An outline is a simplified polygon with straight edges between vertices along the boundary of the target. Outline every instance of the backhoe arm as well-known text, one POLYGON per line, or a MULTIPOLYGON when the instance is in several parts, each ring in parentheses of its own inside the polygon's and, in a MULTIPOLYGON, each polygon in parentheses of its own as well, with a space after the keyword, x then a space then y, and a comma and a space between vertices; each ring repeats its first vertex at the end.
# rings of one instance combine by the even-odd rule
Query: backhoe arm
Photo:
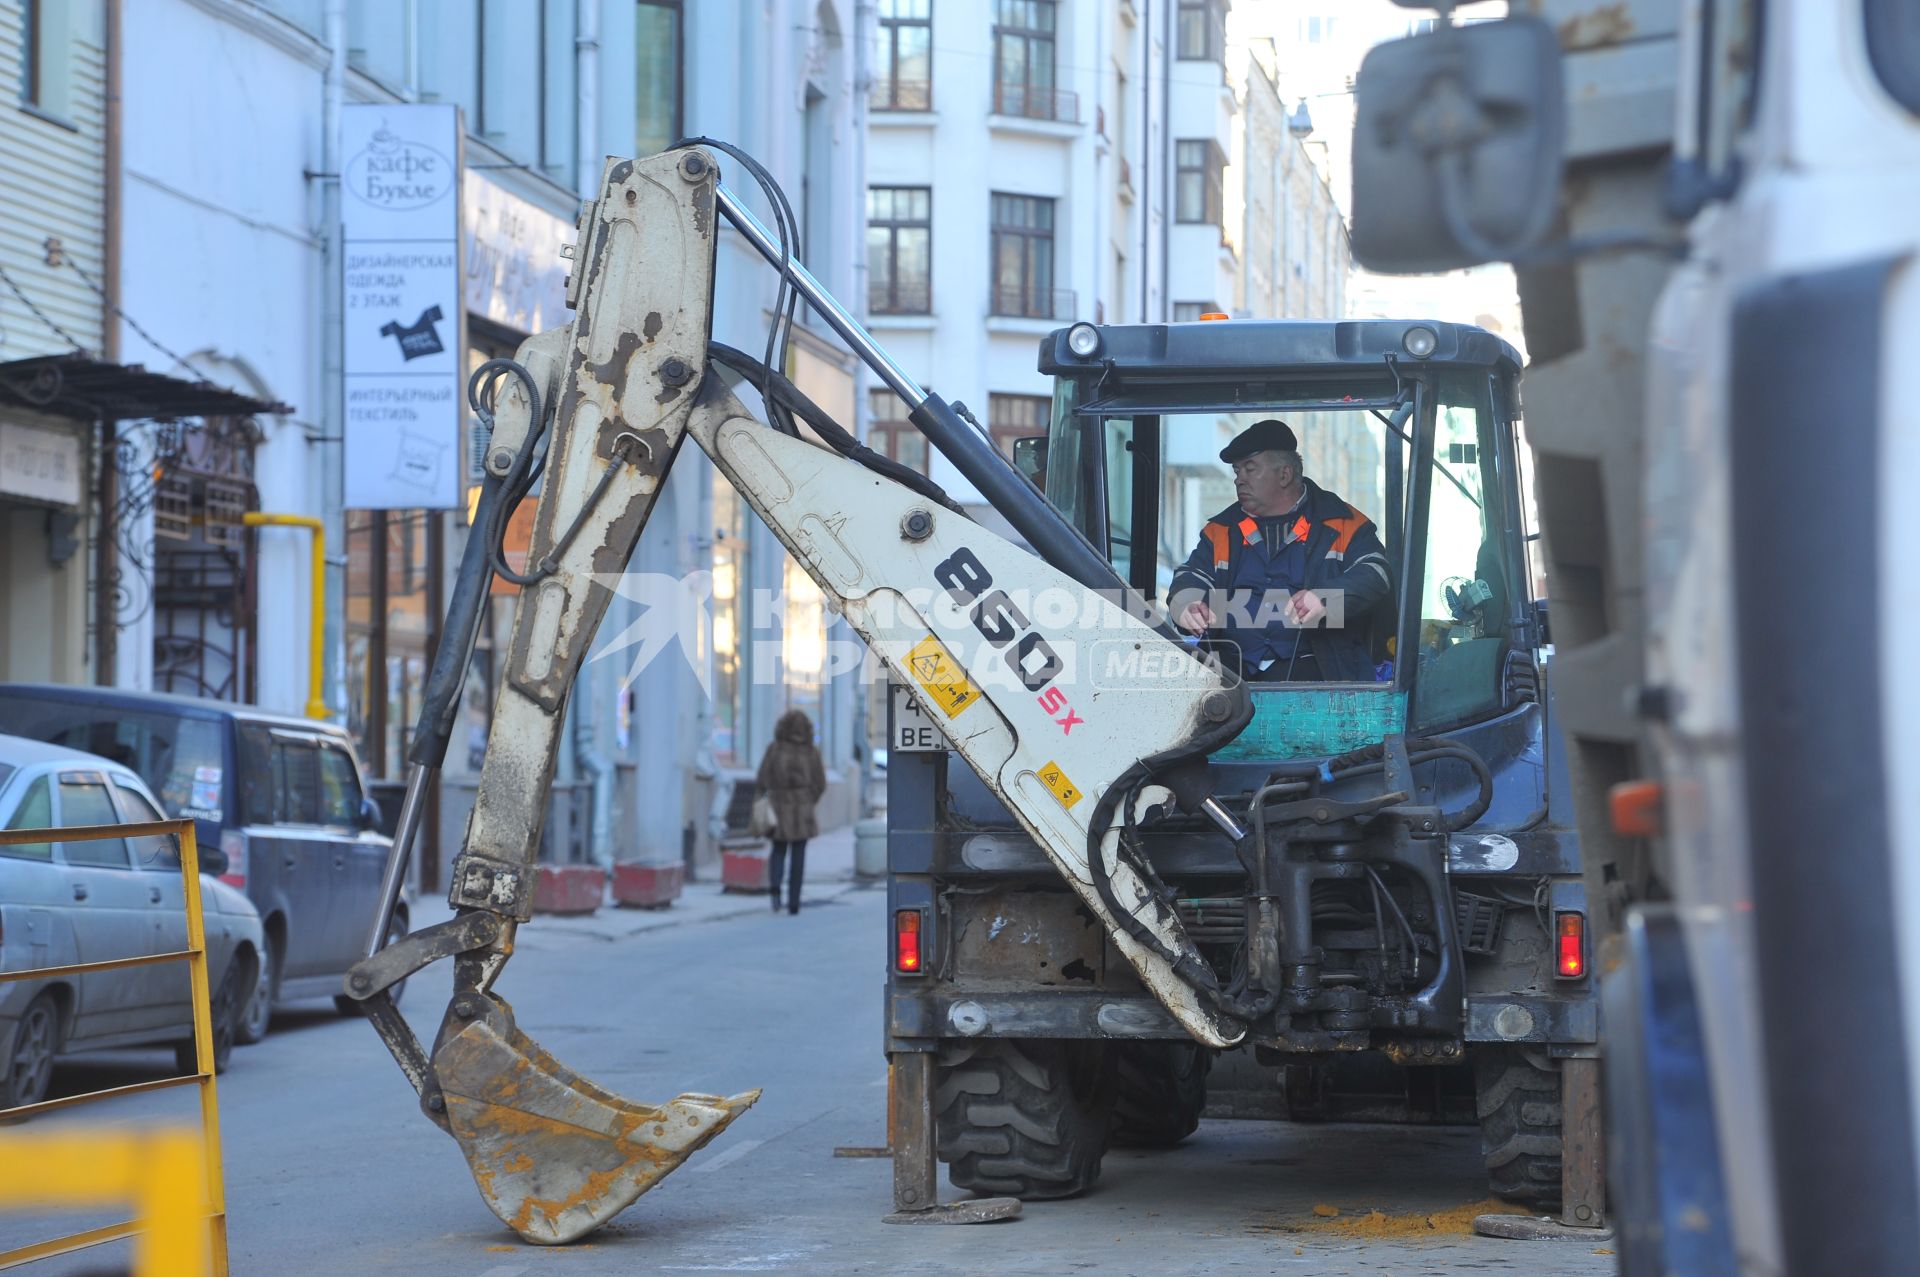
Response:
MULTIPOLYGON (((669 1172, 757 1098, 684 1095, 662 1107, 620 1101, 566 1070, 515 1028, 511 1008, 490 991, 532 909, 533 869, 569 692, 676 452, 690 434, 889 669, 945 727, 954 747, 1006 803, 1154 992, 1197 1040, 1223 1047, 1245 1030, 1145 865, 1122 846, 1124 827, 1174 803, 1208 815, 1234 838, 1245 834, 1205 789, 1204 754, 1242 728, 1251 712, 1243 689, 1191 659, 1127 594, 1105 560, 943 403, 920 392, 798 266, 773 258, 869 364, 915 405, 915 420, 1046 558, 1040 558, 962 516, 929 484, 874 459, 768 369, 709 342, 716 219, 726 214, 766 253, 769 236, 730 199, 703 149, 608 164, 601 197, 584 212, 569 293, 574 323, 526 342, 495 394, 487 479, 455 596, 476 613, 497 560, 497 527, 544 459, 544 481, 511 640, 475 805, 448 895, 457 917, 369 956, 347 982, 421 1094, 424 1110, 459 1141, 487 1203, 526 1239, 552 1243, 585 1235, 669 1172), (384 992, 405 975, 444 955, 456 958, 455 995, 430 1057, 424 1058, 384 992), (721 360, 762 389, 775 430, 737 401, 721 360), (1129 677, 1143 651, 1183 666, 1176 680, 1129 677), (791 411, 812 424, 829 447, 791 430, 791 411)), ((475 619, 451 616, 417 737, 408 801, 443 749, 451 712, 432 693, 463 669, 475 619)), ((403 814, 396 864, 413 831, 403 814)))

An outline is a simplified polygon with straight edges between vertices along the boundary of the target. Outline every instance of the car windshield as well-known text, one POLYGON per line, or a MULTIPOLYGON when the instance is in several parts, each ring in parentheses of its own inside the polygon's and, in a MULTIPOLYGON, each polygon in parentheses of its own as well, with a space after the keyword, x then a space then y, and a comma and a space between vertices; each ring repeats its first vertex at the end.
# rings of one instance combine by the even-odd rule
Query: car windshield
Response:
POLYGON ((13 694, 0 703, 0 730, 101 756, 130 768, 155 792, 169 815, 217 820, 223 817, 224 774, 220 724, 214 720, 133 709, 119 705, 83 703, 13 694))

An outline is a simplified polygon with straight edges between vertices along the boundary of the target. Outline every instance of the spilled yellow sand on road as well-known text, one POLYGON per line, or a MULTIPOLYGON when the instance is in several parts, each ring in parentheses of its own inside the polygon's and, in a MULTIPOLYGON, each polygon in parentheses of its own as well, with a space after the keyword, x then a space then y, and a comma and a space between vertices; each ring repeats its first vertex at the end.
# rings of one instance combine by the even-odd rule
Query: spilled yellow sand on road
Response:
POLYGON ((1262 1226, 1260 1230, 1299 1234, 1316 1234, 1366 1240, 1406 1240, 1428 1237, 1470 1235, 1474 1217, 1486 1214, 1528 1214, 1526 1208, 1492 1197, 1438 1211, 1401 1213, 1390 1213, 1380 1210, 1345 1210, 1323 1202, 1312 1207, 1313 1219, 1291 1220, 1262 1226))

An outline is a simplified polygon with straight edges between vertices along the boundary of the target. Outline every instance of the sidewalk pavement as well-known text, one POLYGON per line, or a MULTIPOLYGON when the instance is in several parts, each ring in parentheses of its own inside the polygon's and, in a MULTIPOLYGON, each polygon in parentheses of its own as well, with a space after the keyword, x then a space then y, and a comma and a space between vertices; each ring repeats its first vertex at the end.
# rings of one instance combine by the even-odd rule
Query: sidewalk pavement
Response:
MULTIPOLYGON (((538 914, 524 926, 549 935, 568 935, 614 940, 661 928, 713 921, 771 910, 766 895, 723 891, 717 878, 687 883, 681 896, 668 906, 654 909, 621 907, 608 902, 591 915, 538 914)), ((807 843, 802 908, 871 886, 854 877, 854 829, 851 824, 827 831, 807 843)), ((415 930, 452 917, 442 893, 416 898, 412 901, 411 925, 415 930)))

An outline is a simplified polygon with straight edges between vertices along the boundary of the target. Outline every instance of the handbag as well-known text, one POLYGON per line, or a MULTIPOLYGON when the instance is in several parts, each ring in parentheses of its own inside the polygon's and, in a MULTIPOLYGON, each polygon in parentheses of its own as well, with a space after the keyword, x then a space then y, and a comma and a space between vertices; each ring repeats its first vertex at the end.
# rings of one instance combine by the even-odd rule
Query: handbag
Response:
POLYGON ((767 837, 772 835, 777 826, 777 817, 770 795, 761 792, 755 799, 752 805, 749 823, 749 834, 758 837, 767 837))

